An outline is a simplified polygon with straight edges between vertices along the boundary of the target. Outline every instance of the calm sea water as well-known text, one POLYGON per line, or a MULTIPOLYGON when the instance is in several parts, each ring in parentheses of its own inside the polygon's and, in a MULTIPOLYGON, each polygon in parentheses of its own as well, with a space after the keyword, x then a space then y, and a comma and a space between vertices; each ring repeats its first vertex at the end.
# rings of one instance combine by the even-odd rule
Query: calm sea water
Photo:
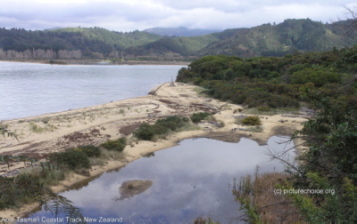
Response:
POLYGON ((182 66, 142 65, 55 65, 9 62, 0 62, 0 120, 4 120, 29 116, 39 115, 52 112, 57 112, 100 104, 123 99, 146 95, 152 88, 176 78, 178 71, 182 66))
MULTIPOLYGON (((277 137, 271 137, 266 146, 260 146, 254 141, 244 138, 238 143, 230 143, 214 140, 201 138, 184 140, 177 146, 156 152, 153 157, 139 159, 127 165, 118 171, 103 174, 98 178, 75 189, 60 194, 73 202, 74 206, 80 209, 84 217, 93 219, 92 223, 100 223, 99 218, 103 217, 122 220, 122 223, 141 223, 145 224, 170 223, 191 223, 198 217, 209 217, 221 223, 245 223, 237 218, 243 214, 239 209, 239 205, 232 194, 234 179, 238 180, 247 174, 254 175, 257 166, 259 166, 259 173, 278 171, 283 171, 284 167, 280 162, 273 160, 267 155, 267 148, 280 153, 293 146, 291 142, 280 144, 287 141, 287 138, 277 137), (153 182, 152 186, 145 192, 123 200, 116 200, 121 197, 119 189, 122 183, 131 180, 149 180, 153 182)), ((54 219, 54 215, 44 210, 31 215, 30 217, 41 219, 45 217, 54 219)), ((66 214, 62 213, 57 215, 65 220, 66 214)), ((294 153, 290 151, 284 155, 292 157, 294 153)))

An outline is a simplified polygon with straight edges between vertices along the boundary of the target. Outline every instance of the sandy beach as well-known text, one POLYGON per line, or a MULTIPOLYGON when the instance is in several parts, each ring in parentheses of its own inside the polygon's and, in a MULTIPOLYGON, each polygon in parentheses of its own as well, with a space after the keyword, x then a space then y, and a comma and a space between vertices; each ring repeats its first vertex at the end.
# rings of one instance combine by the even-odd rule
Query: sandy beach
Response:
MULTIPOLYGON (((62 151, 69 148, 81 145, 99 145, 109 139, 116 139, 123 136, 127 137, 129 142, 124 151, 125 159, 108 161, 105 166, 93 166, 90 172, 90 176, 95 176, 112 169, 118 168, 141 157, 146 154, 174 146, 184 139, 198 137, 206 137, 233 142, 238 142, 242 136, 256 140, 260 144, 265 144, 270 137, 276 135, 290 135, 296 130, 301 128, 303 122, 307 120, 302 116, 296 116, 284 114, 272 115, 257 115, 261 118, 263 131, 259 132, 250 132, 246 126, 242 126, 235 123, 237 117, 249 115, 244 112, 236 112, 243 107, 199 95, 200 87, 181 83, 164 83, 153 90, 146 96, 123 100, 95 106, 73 110, 14 120, 3 121, 10 131, 14 132, 18 135, 18 139, 0 136, 0 156, 10 155, 15 156, 23 155, 40 161, 44 159, 48 153, 62 151), (215 122, 203 122, 199 124, 200 129, 174 133, 170 135, 165 139, 160 139, 154 142, 150 141, 139 141, 133 138, 131 133, 142 123, 148 122, 153 123, 158 119, 173 115, 184 116, 189 116, 194 113, 204 111, 214 113, 214 118, 225 123, 224 127, 217 126, 215 122)), ((31 166, 31 162, 11 161, 9 170, 6 163, 0 163, 0 175, 14 175, 26 166, 31 166)), ((15 210, 6 210, 0 211, 0 217, 12 218, 23 216, 39 206, 35 203, 15 210)), ((51 188, 56 192, 64 191, 74 184, 89 178, 78 174, 73 174, 59 185, 51 188)))

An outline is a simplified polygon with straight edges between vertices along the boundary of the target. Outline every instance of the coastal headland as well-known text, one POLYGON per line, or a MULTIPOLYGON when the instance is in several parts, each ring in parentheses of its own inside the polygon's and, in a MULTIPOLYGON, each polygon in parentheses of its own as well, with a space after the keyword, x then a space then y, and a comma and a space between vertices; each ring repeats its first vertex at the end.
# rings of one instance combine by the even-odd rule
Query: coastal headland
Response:
MULTIPOLYGON (((261 144, 265 144, 270 137, 276 135, 290 136, 296 130, 301 128, 303 122, 307 120, 304 115, 281 114, 267 115, 258 115, 262 122, 262 129, 258 132, 252 131, 243 126, 236 123, 237 117, 248 116, 242 106, 231 104, 210 98, 199 93, 203 90, 194 85, 179 83, 165 83, 155 88, 146 96, 138 97, 85 108, 19 119, 3 121, 9 130, 17 134, 18 139, 4 136, 0 136, 0 156, 23 156, 34 158, 38 161, 45 160, 47 154, 82 145, 99 145, 110 139, 116 139, 123 136, 129 138, 129 143, 123 151, 124 157, 119 160, 110 160, 101 166, 91 166, 90 175, 73 174, 52 189, 55 192, 65 191, 75 184, 99 175, 104 172, 121 167, 149 153, 174 146, 184 139, 202 137, 212 138, 224 141, 237 142, 243 137, 251 138, 261 144), (200 122, 195 129, 172 133, 165 138, 154 141, 148 141, 138 140, 132 137, 132 132, 143 123, 153 123, 158 119, 174 115, 187 117, 196 112, 210 112, 216 120, 225 125, 217 125, 217 122, 207 121, 200 122)), ((9 176, 15 175, 23 169, 34 165, 27 161, 12 161, 8 164, 0 162, 0 175, 9 176)), ((39 206, 36 202, 22 207, 16 210, 12 209, 0 211, 0 217, 12 219, 24 216, 39 206)))

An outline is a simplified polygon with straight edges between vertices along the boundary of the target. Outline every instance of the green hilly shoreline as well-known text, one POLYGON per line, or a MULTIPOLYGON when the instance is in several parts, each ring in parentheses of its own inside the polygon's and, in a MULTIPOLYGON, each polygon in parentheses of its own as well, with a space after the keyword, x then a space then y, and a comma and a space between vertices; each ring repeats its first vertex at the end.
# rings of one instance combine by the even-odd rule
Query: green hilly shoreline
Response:
POLYGON ((13 60, 26 59, 111 59, 118 62, 130 60, 145 61, 190 61, 206 55, 224 55, 244 57, 273 56, 280 56, 297 52, 313 52, 344 48, 354 45, 357 41, 352 37, 346 37, 345 25, 350 21, 345 21, 329 24, 325 24, 307 19, 288 19, 279 24, 265 24, 251 28, 245 28, 231 29, 221 32, 198 36, 187 37, 163 36, 143 31, 123 32, 110 31, 99 27, 89 28, 65 28, 42 31, 30 31, 22 29, 0 29, 0 59, 4 60, 9 59, 13 60))

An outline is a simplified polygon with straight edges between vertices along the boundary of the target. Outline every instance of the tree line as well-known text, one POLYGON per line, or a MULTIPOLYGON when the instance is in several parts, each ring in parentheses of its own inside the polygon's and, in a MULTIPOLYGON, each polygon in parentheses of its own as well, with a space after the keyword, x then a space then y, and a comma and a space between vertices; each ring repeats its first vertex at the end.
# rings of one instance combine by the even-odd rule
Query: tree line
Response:
MULTIPOLYGON (((313 223, 355 223, 357 219, 357 85, 357 46, 339 50, 335 49, 321 53, 289 54, 282 57, 258 57, 245 59, 234 56, 206 56, 192 62, 188 67, 180 69, 177 81, 192 83, 205 87, 205 93, 213 97, 249 107, 257 107, 260 111, 272 110, 283 107, 294 107, 307 106, 316 110, 318 114, 303 124, 303 128, 295 133, 293 138, 302 138, 308 150, 297 158, 301 162, 298 167, 291 166, 287 171, 289 175, 277 174, 276 180, 273 174, 257 175, 254 181, 248 177, 243 179, 240 184, 233 192, 246 211, 250 223, 271 223, 266 219, 276 217, 272 214, 266 214, 265 209, 273 207, 289 207, 289 212, 298 213, 292 223, 302 222, 313 223), (296 189, 310 189, 317 190, 322 193, 307 194, 295 193, 280 195, 273 195, 273 188, 286 192, 296 189), (273 201, 261 207, 257 201, 266 196, 273 201), (269 179, 273 187, 264 185, 269 179)), ((290 214, 280 214, 287 221, 290 214)), ((274 208, 268 211, 273 212, 274 208)))

